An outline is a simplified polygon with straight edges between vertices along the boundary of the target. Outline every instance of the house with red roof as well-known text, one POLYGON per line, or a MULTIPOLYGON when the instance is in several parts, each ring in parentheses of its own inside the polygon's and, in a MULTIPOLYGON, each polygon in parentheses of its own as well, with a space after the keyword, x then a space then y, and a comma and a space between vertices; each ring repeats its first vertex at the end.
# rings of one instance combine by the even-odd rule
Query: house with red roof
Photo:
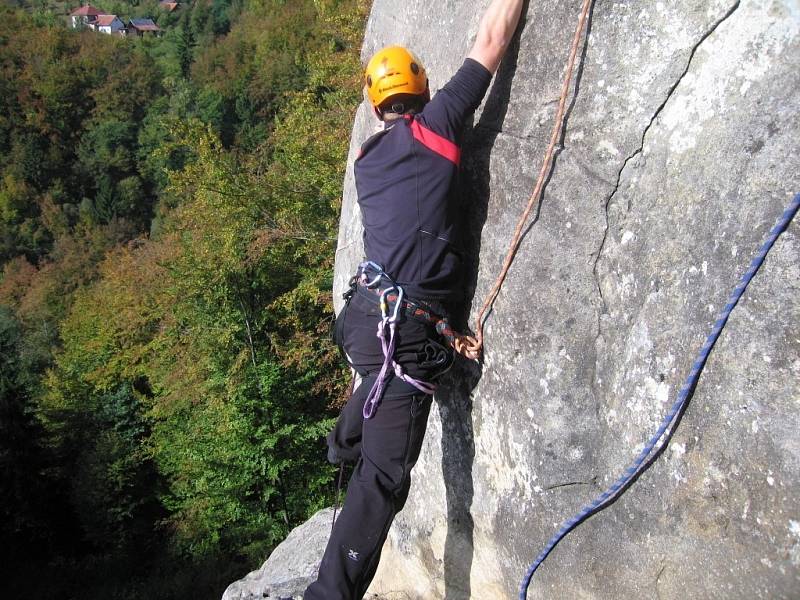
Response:
POLYGON ((108 34, 114 34, 125 35, 125 24, 120 18, 115 15, 102 14, 97 16, 95 20, 89 26, 97 31, 108 34))
MULTIPOLYGON (((148 35, 160 36, 164 31, 150 18, 138 18, 130 19, 128 26, 116 15, 106 13, 90 5, 86 4, 74 10, 70 14, 73 28, 87 27, 106 34, 127 35, 132 34, 141 37, 148 35)), ((177 7, 178 3, 170 2, 162 3, 170 12, 175 9, 166 5, 173 4, 177 7)))
POLYGON ((86 4, 74 10, 69 14, 73 28, 77 28, 87 26, 94 22, 97 16, 104 14, 101 10, 94 7, 88 4, 86 4))

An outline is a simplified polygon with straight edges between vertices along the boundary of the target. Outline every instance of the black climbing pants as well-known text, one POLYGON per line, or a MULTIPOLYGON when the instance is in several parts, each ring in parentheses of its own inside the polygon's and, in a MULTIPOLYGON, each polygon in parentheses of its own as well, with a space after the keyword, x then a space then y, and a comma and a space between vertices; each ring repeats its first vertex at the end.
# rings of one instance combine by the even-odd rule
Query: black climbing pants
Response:
MULTIPOLYGON (((379 313, 372 302, 356 294, 340 318, 344 318, 343 345, 352 362, 366 374, 351 395, 328 439, 330 462, 357 461, 348 485, 342 509, 336 521, 319 569, 318 579, 306 589, 303 600, 361 600, 376 572, 383 544, 396 514, 403 508, 409 493, 411 481, 410 473, 418 458, 423 441, 432 398, 399 379, 391 379, 373 417, 363 420, 362 409, 383 359, 379 341, 376 336, 379 313)), ((411 375, 421 379, 435 374, 421 368, 415 351, 436 333, 426 324, 407 319, 398 326, 398 349, 395 358, 411 375)))

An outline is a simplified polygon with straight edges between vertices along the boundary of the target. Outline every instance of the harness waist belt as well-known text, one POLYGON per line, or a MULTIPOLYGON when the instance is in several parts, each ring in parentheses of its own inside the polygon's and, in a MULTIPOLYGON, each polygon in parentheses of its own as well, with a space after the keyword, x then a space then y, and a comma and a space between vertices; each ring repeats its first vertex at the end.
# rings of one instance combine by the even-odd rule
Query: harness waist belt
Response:
MULTIPOLYGON (((409 300, 403 296, 399 311, 411 318, 433 325, 435 329, 446 341, 450 346, 454 347, 455 334, 446 316, 440 316, 419 300, 409 300)), ((381 298, 387 287, 370 287, 367 282, 358 276, 354 276, 350 282, 350 290, 345 293, 345 297, 353 293, 357 293, 380 306, 381 298)), ((390 292, 384 295, 386 300, 390 305, 395 305, 399 296, 396 292, 390 292)))
POLYGON ((364 418, 368 419, 373 416, 382 397, 389 377, 394 376, 426 394, 433 394, 436 388, 434 383, 418 380, 406 374, 402 366, 394 360, 397 324, 402 314, 411 314, 418 318, 424 318, 434 324, 437 331, 448 329, 445 320, 416 305, 404 300, 404 289, 396 284, 380 265, 370 262, 360 264, 357 274, 350 282, 350 289, 345 295, 346 299, 357 290, 369 290, 377 293, 381 314, 377 332, 384 356, 384 362, 366 399, 362 412, 364 418), (381 288, 380 283, 386 279, 392 285, 381 288), (368 271, 375 273, 373 277, 368 276, 368 271))

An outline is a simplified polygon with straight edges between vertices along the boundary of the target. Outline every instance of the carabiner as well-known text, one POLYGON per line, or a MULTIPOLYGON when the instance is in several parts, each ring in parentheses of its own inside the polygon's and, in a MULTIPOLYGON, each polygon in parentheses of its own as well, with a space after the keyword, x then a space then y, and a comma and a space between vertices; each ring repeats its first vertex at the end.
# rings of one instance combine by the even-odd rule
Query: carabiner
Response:
POLYGON ((403 299, 404 295, 404 291, 402 287, 396 286, 398 294, 394 309, 393 314, 389 322, 392 323, 396 323, 398 320, 400 312, 402 308, 403 299))
POLYGON ((404 291, 402 287, 398 286, 392 286, 383 290, 380 296, 380 303, 382 318, 389 323, 395 323, 398 321, 404 296, 404 291), (397 298, 392 312, 392 316, 388 318, 388 304, 387 295, 392 292, 397 292, 397 298))
POLYGON ((388 315, 388 302, 386 298, 389 293, 395 290, 394 286, 383 289, 380 295, 379 303, 381 311, 382 320, 386 320, 388 315))
POLYGON ((369 288, 374 287, 379 284, 382 278, 386 275, 381 265, 378 264, 372 261, 367 261, 360 264, 359 267, 364 285, 369 288), (377 274, 373 280, 369 280, 366 271, 367 268, 371 268, 377 271, 377 274))

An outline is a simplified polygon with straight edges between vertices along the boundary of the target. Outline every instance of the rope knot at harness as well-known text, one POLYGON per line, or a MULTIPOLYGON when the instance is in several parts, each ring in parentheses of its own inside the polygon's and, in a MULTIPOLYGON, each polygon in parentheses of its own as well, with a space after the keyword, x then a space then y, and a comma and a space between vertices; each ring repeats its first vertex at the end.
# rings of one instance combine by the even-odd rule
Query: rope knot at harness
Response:
POLYGON ((482 353, 483 343, 482 336, 476 333, 476 336, 472 336, 461 334, 457 334, 454 336, 453 345, 454 349, 460 354, 471 360, 479 360, 482 353))

